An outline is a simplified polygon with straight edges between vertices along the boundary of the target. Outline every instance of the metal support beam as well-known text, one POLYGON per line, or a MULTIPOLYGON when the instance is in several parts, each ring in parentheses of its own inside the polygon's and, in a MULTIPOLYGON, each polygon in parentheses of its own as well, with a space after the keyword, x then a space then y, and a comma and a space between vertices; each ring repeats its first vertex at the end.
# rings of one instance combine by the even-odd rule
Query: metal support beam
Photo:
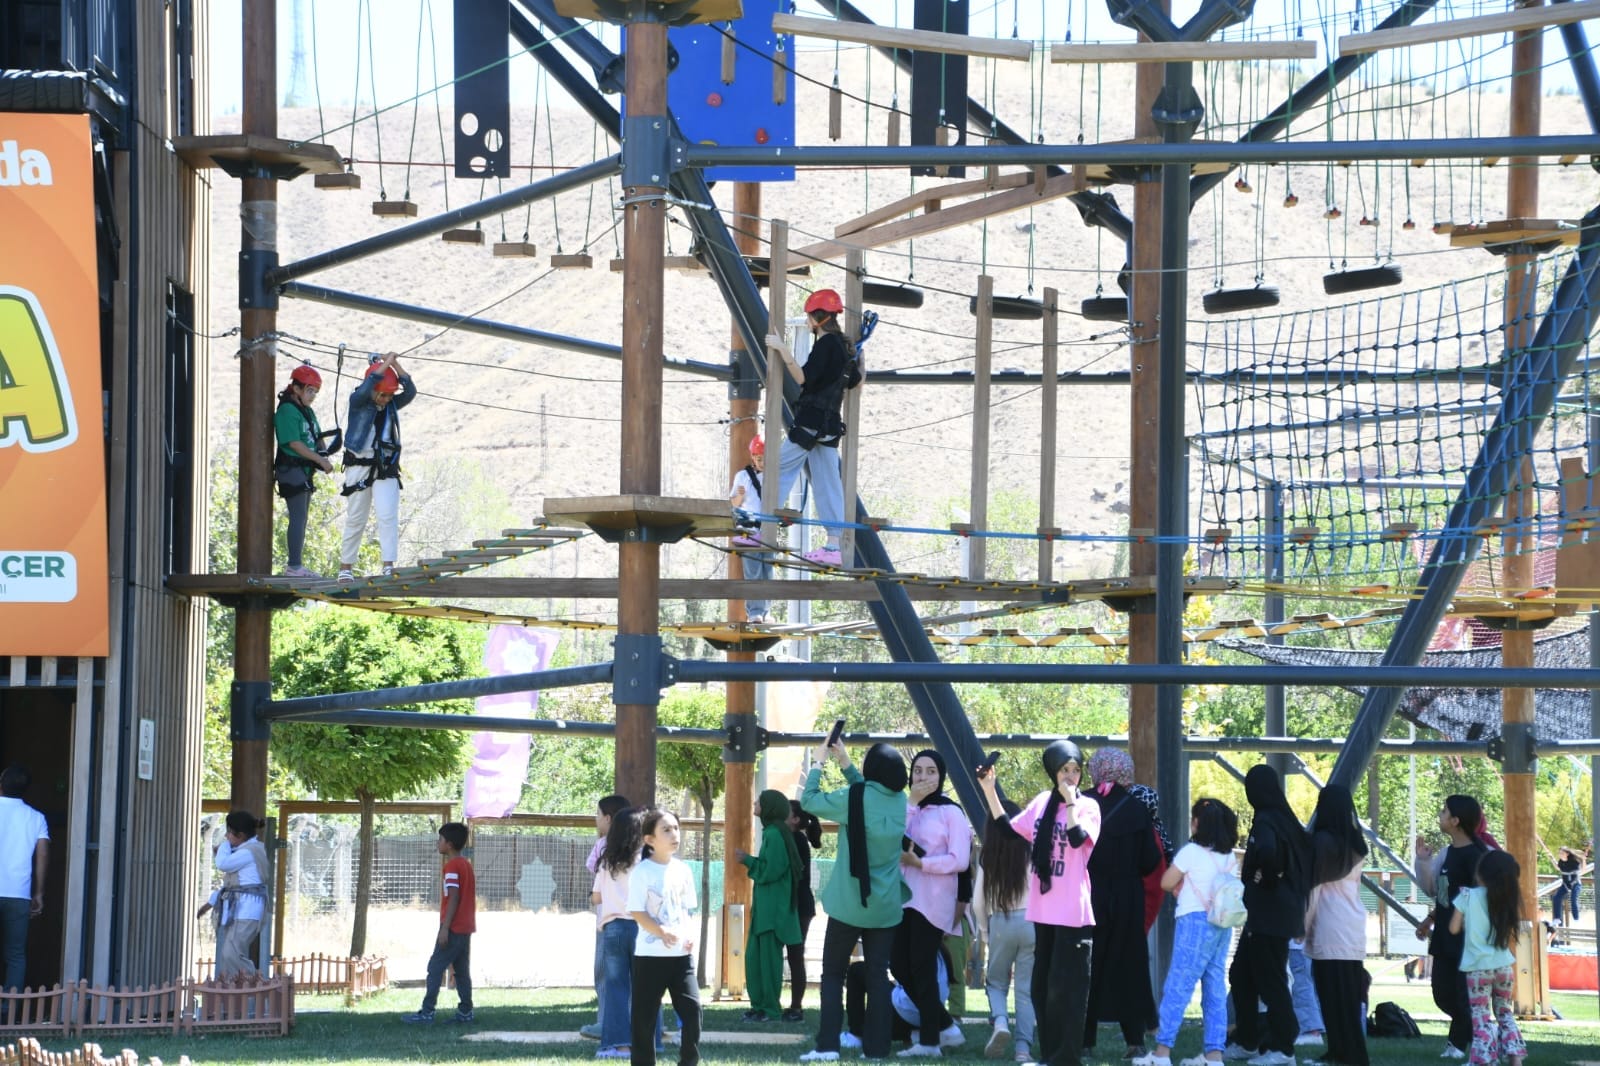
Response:
MULTIPOLYGON (((1281 589, 1284 578, 1284 486, 1276 480, 1262 487, 1265 498, 1265 568, 1269 591, 1264 598, 1264 623, 1269 633, 1265 641, 1270 645, 1281 646, 1286 642, 1283 636, 1270 633, 1273 627, 1285 621, 1285 597, 1281 589)), ((1285 686, 1270 685, 1265 688, 1263 734, 1269 736, 1287 736, 1285 686)), ((1288 759, 1274 755, 1266 760, 1281 777, 1287 774, 1289 767, 1288 759)))
MULTIPOLYGON (((287 282, 279 290, 283 296, 307 300, 384 316, 446 327, 458 332, 474 333, 541 347, 616 360, 621 359, 621 348, 616 345, 558 334, 532 328, 369 296, 298 282, 287 282)), ((726 365, 689 360, 666 359, 663 363, 665 370, 731 381, 733 371, 726 365)))
MULTIPOLYGON (((1579 250, 1570 263, 1529 347, 1517 354, 1508 373, 1501 412, 1495 418, 1444 526, 1446 533, 1436 542, 1421 575, 1421 595, 1408 603, 1383 657, 1381 668, 1412 669, 1427 647, 1466 570, 1483 542, 1474 532, 1507 490, 1508 458, 1530 453, 1534 434, 1543 424, 1594 325, 1600 294, 1600 207, 1594 208, 1583 219, 1579 250)), ((1350 744, 1340 753, 1329 780, 1355 789, 1399 702, 1401 693, 1396 687, 1368 691, 1350 729, 1350 744)), ((1567 687, 1549 679, 1543 687, 1567 687)))
POLYGON ((258 702, 254 707, 255 716, 267 720, 300 720, 325 710, 334 710, 400 706, 454 699, 472 699, 501 694, 549 690, 591 684, 608 684, 612 678, 612 663, 602 663, 527 673, 395 687, 383 689, 258 702))
POLYGON ((279 267, 268 274, 267 283, 274 285, 386 251, 532 203, 587 186, 597 181, 617 175, 621 170, 621 155, 612 155, 591 163, 508 192, 337 248, 331 249, 279 267))
MULTIPOLYGON (((1583 23, 1568 23, 1562 25, 1560 30, 1572 71, 1592 129, 1600 134, 1600 74, 1597 74, 1595 56, 1588 43, 1583 23)), ((1553 0, 1554 3, 1568 3, 1572 0, 1553 0)))

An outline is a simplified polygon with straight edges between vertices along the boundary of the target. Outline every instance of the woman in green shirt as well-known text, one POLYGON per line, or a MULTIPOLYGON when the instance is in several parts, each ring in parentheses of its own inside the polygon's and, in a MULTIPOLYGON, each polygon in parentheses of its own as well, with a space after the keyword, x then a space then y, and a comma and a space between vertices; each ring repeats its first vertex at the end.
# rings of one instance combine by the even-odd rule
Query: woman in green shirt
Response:
POLYGON ((744 1013, 743 1021, 755 1023, 780 1020, 782 981, 786 945, 799 943, 801 939, 798 904, 801 864, 794 838, 788 828, 789 802, 782 792, 768 789, 759 794, 754 811, 764 826, 758 856, 736 849, 736 858, 747 867, 753 886, 752 910, 746 949, 746 979, 751 1009, 744 1013))
POLYGON ((313 470, 332 473, 332 462, 317 451, 320 427, 312 406, 321 385, 320 374, 308 364, 301 364, 292 371, 289 384, 279 396, 279 405, 274 416, 274 428, 277 445, 274 472, 279 494, 284 498, 288 512, 286 543, 287 564, 282 576, 294 578, 317 578, 321 576, 303 566, 302 558, 311 494, 314 487, 313 470))

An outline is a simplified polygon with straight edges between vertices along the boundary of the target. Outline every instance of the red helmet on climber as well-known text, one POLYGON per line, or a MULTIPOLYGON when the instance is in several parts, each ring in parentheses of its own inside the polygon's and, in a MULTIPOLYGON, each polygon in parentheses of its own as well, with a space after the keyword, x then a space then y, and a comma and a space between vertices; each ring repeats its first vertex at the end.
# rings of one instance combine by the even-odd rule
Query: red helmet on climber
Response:
POLYGON ((844 305, 838 293, 832 289, 819 289, 811 294, 803 307, 807 315, 820 311, 837 314, 844 312, 844 305))
POLYGON ((314 388, 320 389, 322 382, 320 375, 317 370, 308 364, 302 363, 294 368, 290 376, 291 382, 314 388))
POLYGON ((749 444, 749 454, 753 457, 760 456, 764 456, 765 450, 764 440, 760 435, 756 435, 751 440, 749 444))

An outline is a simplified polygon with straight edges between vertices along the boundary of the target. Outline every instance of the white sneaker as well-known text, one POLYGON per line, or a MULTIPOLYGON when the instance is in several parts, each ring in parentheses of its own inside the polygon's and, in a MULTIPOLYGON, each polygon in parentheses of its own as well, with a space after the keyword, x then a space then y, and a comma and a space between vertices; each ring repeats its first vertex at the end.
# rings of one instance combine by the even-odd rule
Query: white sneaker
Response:
POLYGON ((1034 1062, 1030 1048, 1024 1044, 1018 1044, 1015 1053, 1014 1058, 1017 1063, 1029 1064, 1034 1062))
POLYGON ((902 1058, 943 1057, 940 1047, 917 1043, 899 1052, 898 1057, 902 1058))
POLYGON ((950 1047, 958 1047, 964 1045, 965 1041, 964 1035, 958 1024, 953 1024, 939 1033, 938 1044, 939 1048, 950 1047))
POLYGON ((1131 1060, 1130 1066, 1171 1066, 1171 1058, 1166 1056, 1157 1057, 1153 1051, 1144 1055, 1136 1057, 1131 1060))
POLYGON ((1447 1043, 1444 1049, 1439 1056, 1441 1059, 1454 1060, 1465 1060, 1468 1054, 1452 1045, 1447 1043))
POLYGON ((847 1030, 841 1032, 839 1040, 841 1050, 860 1050, 862 1047, 862 1042, 860 1038, 847 1030))
POLYGON ((1324 1043, 1324 1034, 1320 1031, 1311 1031, 1299 1035, 1295 1042, 1295 1046, 1299 1046, 1320 1045, 1324 1043))
POLYGON ((984 1053, 985 1057, 991 1059, 1004 1058, 1010 1046, 1011 1040, 1011 1035, 1007 1028, 1002 1026, 994 1029, 992 1034, 985 1046, 984 1053))
POLYGON ((1297 1060, 1292 1056, 1273 1050, 1268 1050, 1246 1061, 1246 1066, 1295 1066, 1297 1060))
POLYGON ((1211 1060, 1207 1058, 1202 1054, 1185 1059, 1180 1061, 1179 1066, 1215 1066, 1217 1060, 1211 1060))
POLYGON ((839 1051, 827 1051, 817 1049, 799 1055, 799 1062, 831 1062, 838 1061, 840 1057, 839 1051))
POLYGON ((1228 1061, 1242 1061, 1254 1058, 1260 1053, 1256 1050, 1248 1049, 1234 1043, 1228 1043, 1223 1052, 1223 1060, 1228 1061))

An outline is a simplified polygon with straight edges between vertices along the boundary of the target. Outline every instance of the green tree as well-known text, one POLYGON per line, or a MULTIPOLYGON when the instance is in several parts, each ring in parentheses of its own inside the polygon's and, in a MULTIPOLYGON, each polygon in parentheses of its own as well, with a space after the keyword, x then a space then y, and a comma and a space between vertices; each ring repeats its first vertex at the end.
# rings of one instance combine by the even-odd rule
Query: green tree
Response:
MULTIPOLYGON (((477 674, 482 657, 483 631, 476 626, 314 605, 280 613, 275 619, 271 670, 275 693, 279 698, 440 682, 477 674)), ((274 729, 271 746, 275 758, 324 799, 354 799, 360 803, 360 851, 351 946, 354 957, 364 953, 373 856, 374 803, 403 797, 462 770, 466 759, 464 732, 285 722, 274 729)), ((472 712, 469 699, 422 705, 419 710, 463 714, 472 712)))
MULTIPOLYGON (((698 965, 702 983, 706 972, 706 941, 709 924, 711 826, 714 805, 726 785, 721 747, 715 744, 666 742, 659 745, 657 755, 657 778, 671 789, 689 791, 702 810, 702 863, 700 897, 702 901, 698 965)), ((661 725, 705 729, 722 728, 726 700, 722 691, 707 689, 674 689, 664 696, 658 708, 658 721, 661 725)), ((742 816, 744 812, 725 812, 728 819, 742 816)))

